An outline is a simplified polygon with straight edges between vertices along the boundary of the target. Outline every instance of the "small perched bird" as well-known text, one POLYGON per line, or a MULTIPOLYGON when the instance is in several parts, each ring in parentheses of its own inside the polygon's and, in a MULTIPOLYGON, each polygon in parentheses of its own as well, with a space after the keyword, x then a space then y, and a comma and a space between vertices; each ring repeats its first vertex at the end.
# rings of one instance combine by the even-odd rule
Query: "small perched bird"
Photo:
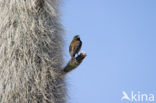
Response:
POLYGON ((70 45, 69 50, 70 54, 72 58, 76 56, 74 55, 77 54, 80 50, 82 45, 82 41, 80 39, 79 35, 78 35, 74 36, 74 37, 70 45))

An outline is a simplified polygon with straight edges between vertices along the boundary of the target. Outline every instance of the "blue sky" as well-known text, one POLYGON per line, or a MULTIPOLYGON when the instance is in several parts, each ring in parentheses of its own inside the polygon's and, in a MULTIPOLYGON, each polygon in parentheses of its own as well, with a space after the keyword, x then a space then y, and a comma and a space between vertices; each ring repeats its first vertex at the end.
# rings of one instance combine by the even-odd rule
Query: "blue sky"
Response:
POLYGON ((68 103, 122 103, 121 99, 122 95, 122 91, 126 91, 127 93, 140 91, 142 93, 152 93, 156 95, 156 84, 155 80, 156 76, 156 0, 65 0, 61 6, 62 18, 62 23, 66 32, 66 45, 65 49, 66 53, 66 62, 69 58, 68 47, 74 35, 79 34, 83 42, 82 50, 86 52, 88 56, 78 68, 67 75, 67 81, 69 98, 68 103))

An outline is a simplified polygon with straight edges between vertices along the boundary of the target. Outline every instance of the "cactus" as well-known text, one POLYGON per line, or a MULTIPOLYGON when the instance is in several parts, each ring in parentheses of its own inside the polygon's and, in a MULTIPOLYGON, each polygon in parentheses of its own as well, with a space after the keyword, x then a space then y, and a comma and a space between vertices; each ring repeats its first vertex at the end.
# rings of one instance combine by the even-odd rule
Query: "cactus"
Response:
MULTIPOLYGON (((82 53, 73 61, 78 62, 72 69, 69 65, 63 66, 63 46, 64 44, 63 37, 64 39, 63 30, 59 21, 59 0, 0 0, 0 103, 66 103, 66 93, 65 78, 65 74, 78 66, 86 55, 82 53)), ((71 63, 72 60, 68 61, 71 63)))

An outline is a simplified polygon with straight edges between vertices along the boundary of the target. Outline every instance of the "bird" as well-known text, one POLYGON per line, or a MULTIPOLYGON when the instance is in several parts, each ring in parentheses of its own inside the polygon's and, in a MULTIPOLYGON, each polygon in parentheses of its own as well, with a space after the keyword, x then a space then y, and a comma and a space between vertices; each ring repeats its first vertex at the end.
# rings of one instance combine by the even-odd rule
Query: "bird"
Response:
POLYGON ((77 53, 78 55, 78 53, 80 50, 82 45, 82 41, 80 39, 79 35, 75 35, 73 39, 70 44, 69 51, 72 58, 74 58, 77 53))
POLYGON ((122 100, 129 100, 130 102, 130 99, 125 91, 122 92, 123 96, 121 99, 122 100))

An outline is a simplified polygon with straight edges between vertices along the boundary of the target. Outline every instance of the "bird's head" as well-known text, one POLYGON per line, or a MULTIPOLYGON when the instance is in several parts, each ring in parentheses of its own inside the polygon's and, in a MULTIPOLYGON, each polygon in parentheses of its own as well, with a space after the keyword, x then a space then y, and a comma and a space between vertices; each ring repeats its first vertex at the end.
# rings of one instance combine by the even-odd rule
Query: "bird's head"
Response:
POLYGON ((77 36, 74 36, 74 40, 80 40, 80 39, 79 35, 75 35, 77 36))

